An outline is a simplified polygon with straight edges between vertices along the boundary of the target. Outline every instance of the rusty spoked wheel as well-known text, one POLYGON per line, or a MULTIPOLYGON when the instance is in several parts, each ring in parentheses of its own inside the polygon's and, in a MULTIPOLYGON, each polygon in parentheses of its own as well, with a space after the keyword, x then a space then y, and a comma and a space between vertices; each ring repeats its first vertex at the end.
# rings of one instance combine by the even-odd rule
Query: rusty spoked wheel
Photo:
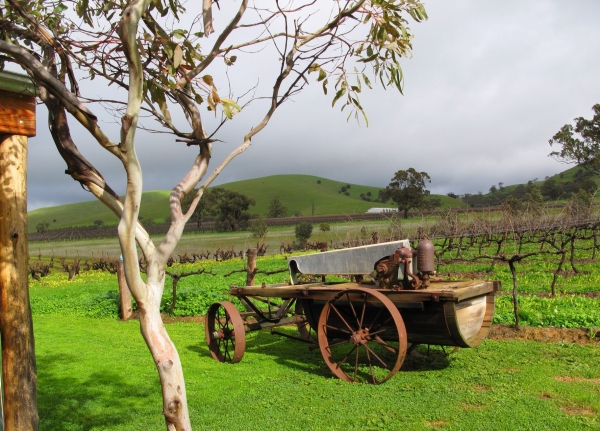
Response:
POLYGON ((407 336, 403 320, 396 306, 383 294, 374 290, 358 288, 341 291, 326 303, 319 318, 318 329, 319 346, 325 362, 332 372, 340 379, 352 382, 379 384, 391 378, 400 368, 405 358, 407 347, 407 336))
POLYGON ((303 301, 298 299, 295 304, 295 310, 294 314, 297 316, 304 316, 304 321, 296 324, 301 338, 304 340, 316 343, 316 333, 310 324, 306 316, 306 312, 303 301))
POLYGON ((211 354, 214 359, 220 362, 238 363, 244 355, 246 341, 244 323, 239 312, 231 302, 224 301, 212 304, 207 314, 205 323, 206 339, 211 354))

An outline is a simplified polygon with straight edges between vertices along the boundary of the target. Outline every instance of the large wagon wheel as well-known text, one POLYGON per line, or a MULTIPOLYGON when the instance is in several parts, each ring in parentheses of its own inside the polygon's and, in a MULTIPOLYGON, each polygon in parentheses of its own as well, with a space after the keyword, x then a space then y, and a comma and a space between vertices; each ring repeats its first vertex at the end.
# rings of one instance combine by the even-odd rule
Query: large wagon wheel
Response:
POLYGON ((211 354, 214 359, 220 362, 238 363, 244 355, 246 341, 244 323, 239 312, 231 302, 224 301, 212 304, 207 314, 205 323, 206 339, 211 354))
POLYGON ((326 364, 337 377, 345 381, 379 384, 391 378, 400 368, 405 358, 407 347, 407 336, 403 320, 396 306, 383 294, 374 290, 359 288, 355 288, 339 292, 325 304, 320 316, 318 326, 318 338, 320 349, 326 364))

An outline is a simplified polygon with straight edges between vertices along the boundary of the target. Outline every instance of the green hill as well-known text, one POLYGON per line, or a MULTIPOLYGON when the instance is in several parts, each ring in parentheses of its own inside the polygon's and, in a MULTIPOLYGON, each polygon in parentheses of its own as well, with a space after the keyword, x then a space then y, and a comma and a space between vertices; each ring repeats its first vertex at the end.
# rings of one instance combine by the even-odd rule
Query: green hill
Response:
MULTIPOLYGON (((35 232, 37 224, 41 222, 48 222, 50 225, 49 229, 53 229, 76 226, 86 226, 93 225, 95 220, 102 220, 105 225, 113 225, 118 223, 118 218, 100 202, 96 200, 50 207, 42 208, 28 212, 28 220, 29 232, 35 232)), ((160 221, 167 217, 169 212, 168 201, 169 191, 149 191, 142 194, 142 210, 140 215, 145 218, 160 221)))
MULTIPOLYGON (((366 201, 361 198, 361 193, 375 200, 380 188, 336 181, 314 176, 302 175, 277 175, 228 183, 218 186, 219 187, 245 194, 256 201, 256 205, 249 209, 252 214, 259 214, 266 218, 269 205, 274 196, 279 196, 283 205, 287 208, 287 215, 292 216, 298 213, 304 216, 311 216, 314 202, 314 215, 350 214, 363 213, 373 207, 395 207, 392 205, 366 201), (349 184, 349 197, 339 190, 349 184)), ((98 201, 89 201, 52 207, 42 208, 29 212, 29 232, 35 232, 37 223, 48 222, 51 229, 74 226, 92 226, 95 220, 102 220, 105 225, 117 224, 117 218, 98 201)), ((149 191, 143 193, 140 215, 145 220, 151 219, 161 224, 169 214, 168 197, 170 191, 149 191)), ((444 206, 464 206, 461 201, 445 196, 434 195, 439 198, 444 206)))

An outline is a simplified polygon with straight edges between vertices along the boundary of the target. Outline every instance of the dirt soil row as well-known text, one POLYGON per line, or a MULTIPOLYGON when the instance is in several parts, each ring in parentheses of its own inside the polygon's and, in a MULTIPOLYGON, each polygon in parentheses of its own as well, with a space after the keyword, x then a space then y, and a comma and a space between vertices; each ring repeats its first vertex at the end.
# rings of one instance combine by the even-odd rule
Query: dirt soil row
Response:
POLYGON ((581 345, 590 344, 600 345, 600 328, 597 328, 596 332, 592 333, 587 329, 569 329, 549 327, 542 328, 534 327, 526 327, 522 326, 518 329, 507 325, 493 325, 490 331, 489 338, 493 340, 527 340, 541 342, 558 342, 562 341, 568 343, 583 344, 581 345))

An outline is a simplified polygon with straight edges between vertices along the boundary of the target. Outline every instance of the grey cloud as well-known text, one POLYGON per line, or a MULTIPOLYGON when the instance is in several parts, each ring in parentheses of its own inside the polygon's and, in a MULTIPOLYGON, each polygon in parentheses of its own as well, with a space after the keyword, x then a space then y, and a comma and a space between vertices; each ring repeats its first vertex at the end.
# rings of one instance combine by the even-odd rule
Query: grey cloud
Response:
MULTIPOLYGON (((415 34, 413 58, 403 62, 405 81, 404 97, 391 89, 382 92, 381 86, 363 93, 362 100, 370 119, 370 127, 346 121, 347 113, 331 107, 331 95, 324 97, 319 84, 309 85, 308 90, 283 106, 266 129, 254 138, 251 148, 224 170, 216 184, 267 175, 290 173, 304 173, 350 182, 384 187, 396 170, 412 167, 430 173, 433 193, 466 193, 486 192, 492 184, 522 182, 556 173, 567 168, 547 156, 551 149, 547 142, 562 125, 579 116, 589 116, 592 105, 600 102, 600 49, 599 2, 523 1, 484 2, 473 0, 454 1, 432 0, 426 3, 430 21, 409 24, 415 34)), ((46 131, 40 130, 37 137, 31 140, 29 197, 30 207, 81 200, 91 197, 67 176, 46 131)), ((194 156, 194 149, 183 148, 165 135, 141 134, 138 149, 144 168, 145 189, 169 189, 181 178, 194 156)), ((256 103, 216 136, 226 142, 215 144, 213 166, 241 141, 242 135, 260 119, 260 103, 256 103)), ((81 130, 84 152, 119 191, 125 186, 122 169, 108 154, 89 141, 81 130)), ((244 67, 257 68, 239 57, 236 73, 244 72, 244 67)), ((42 129, 45 118, 40 118, 38 128, 42 129)), ((269 81, 261 76, 261 85, 269 81)))

